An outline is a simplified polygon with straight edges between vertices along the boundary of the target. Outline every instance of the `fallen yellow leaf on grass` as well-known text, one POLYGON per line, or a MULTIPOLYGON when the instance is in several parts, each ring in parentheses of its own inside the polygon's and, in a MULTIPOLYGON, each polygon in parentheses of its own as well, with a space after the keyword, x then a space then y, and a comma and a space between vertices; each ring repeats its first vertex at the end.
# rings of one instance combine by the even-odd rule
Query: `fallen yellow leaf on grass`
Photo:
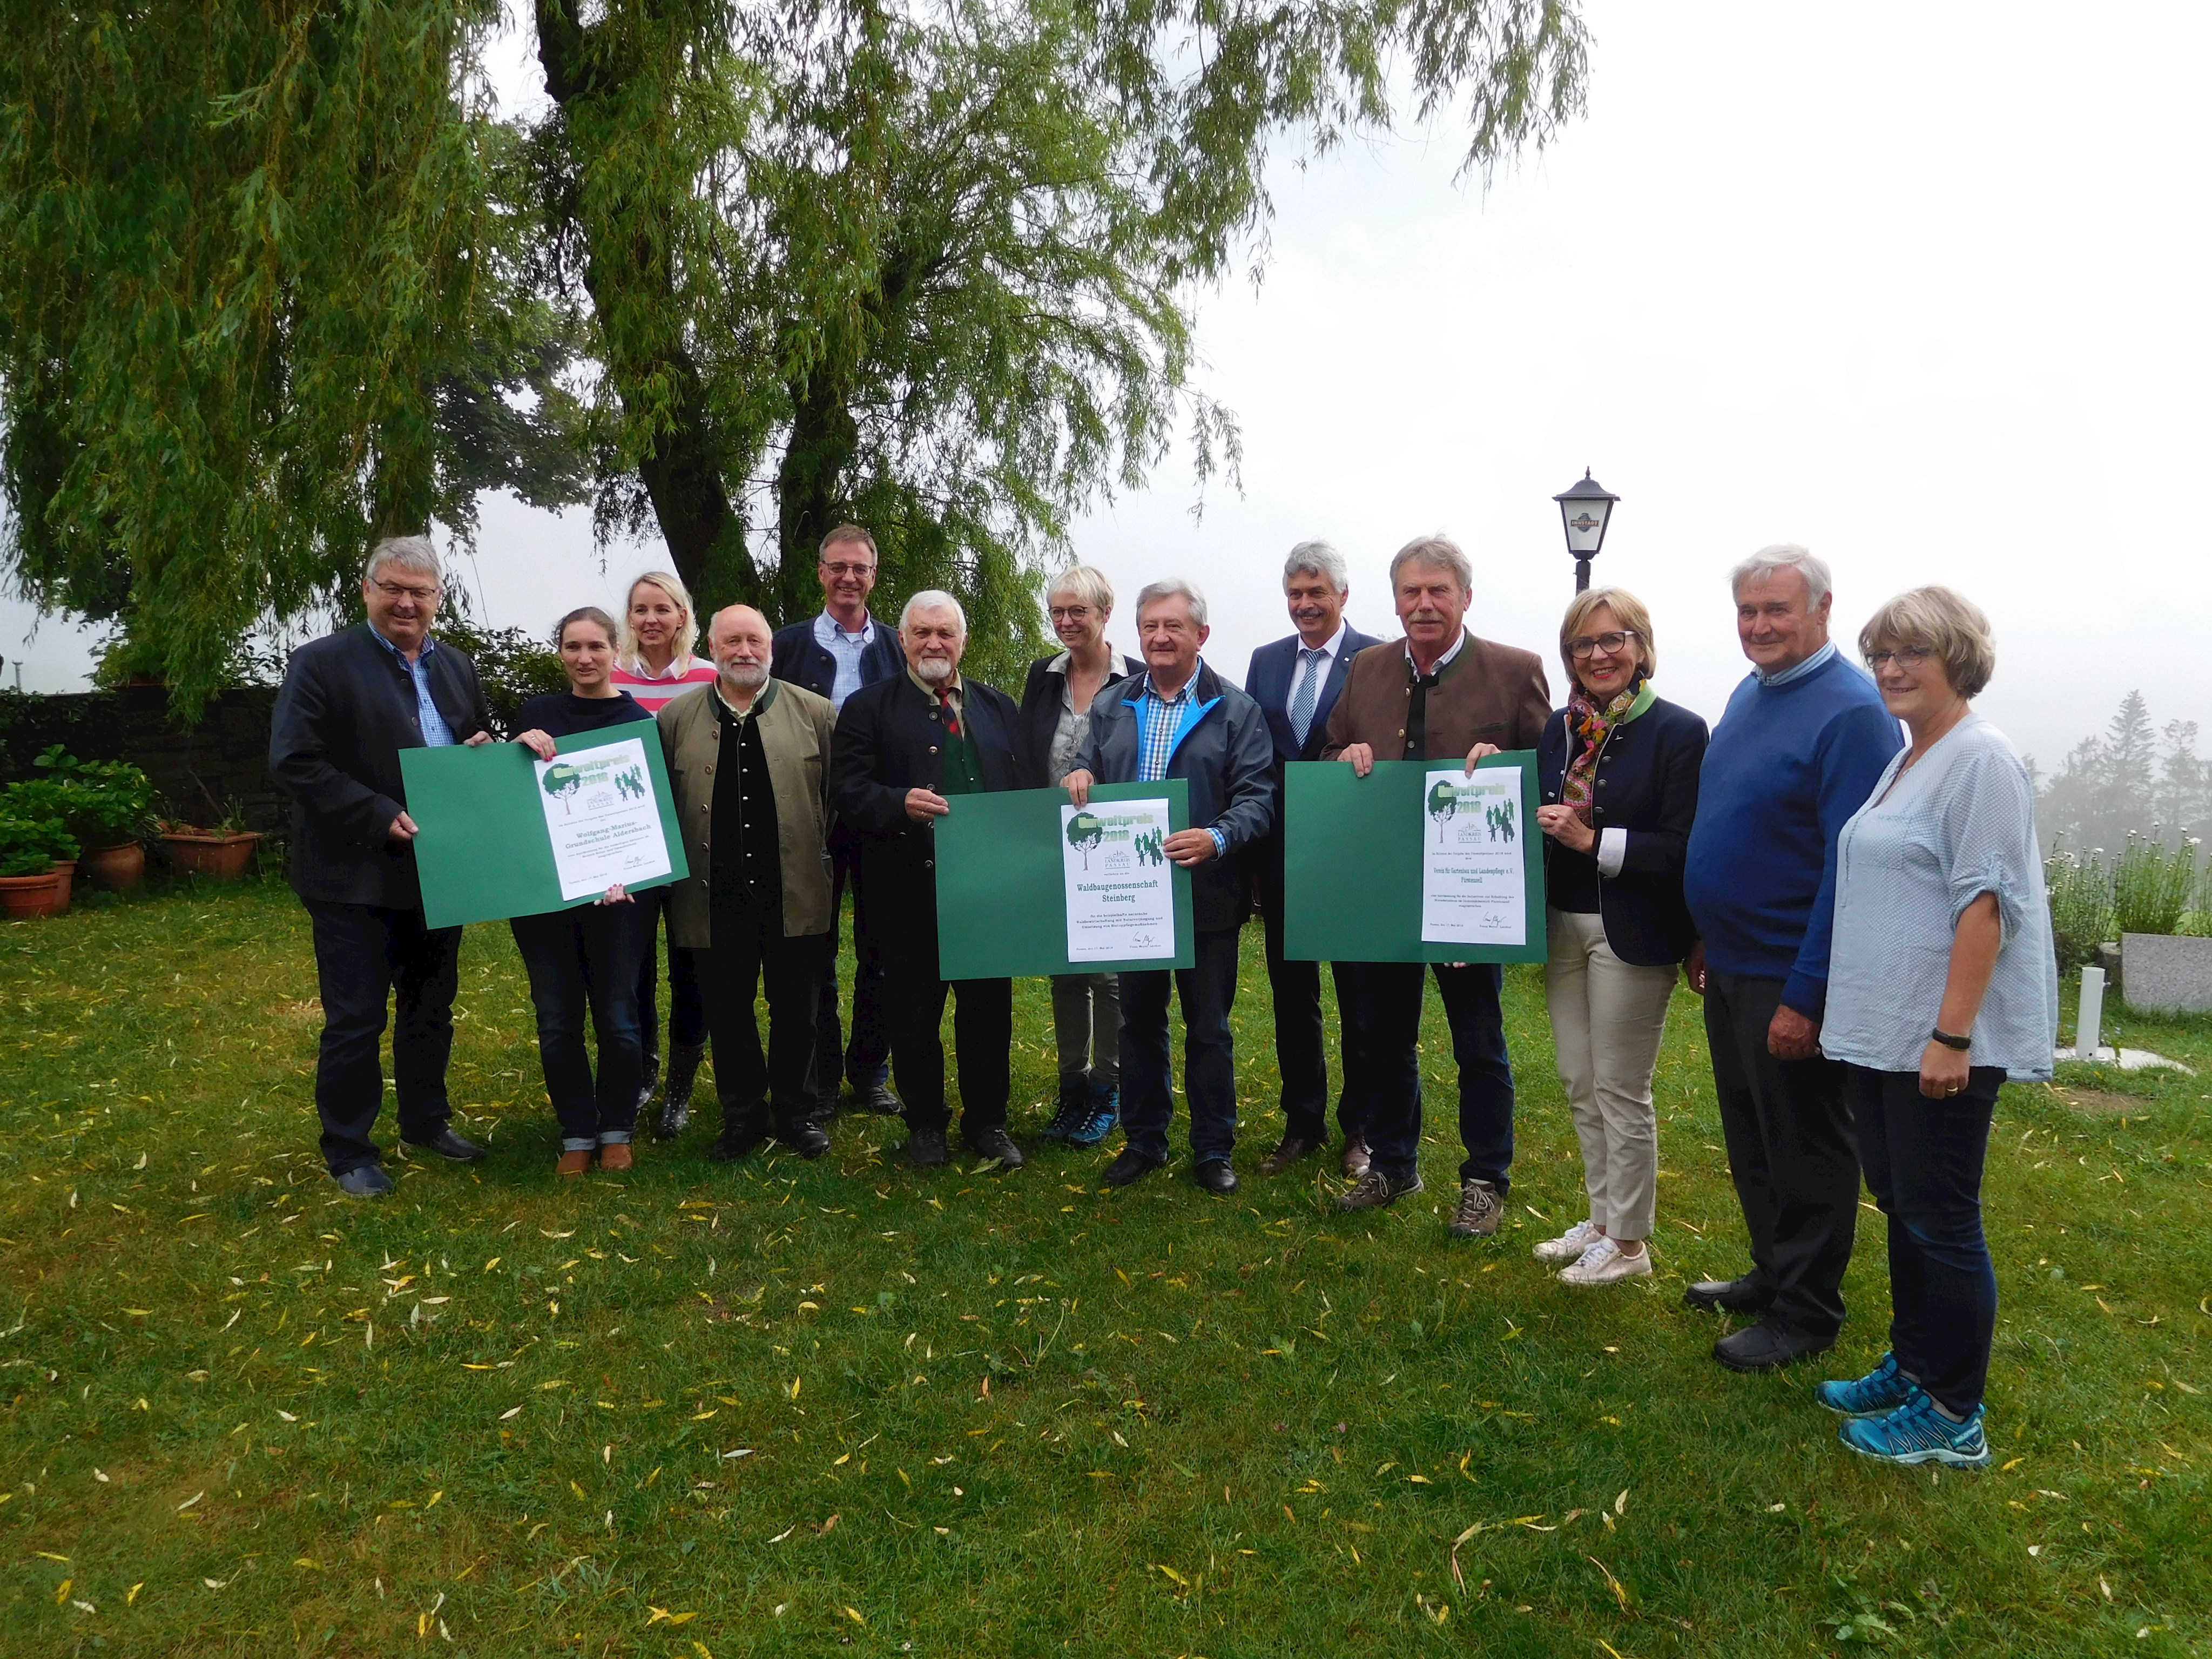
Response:
POLYGON ((690 1621, 699 1616, 696 1611, 673 1613, 666 1609, 648 1604, 648 1626, 664 1621, 678 1627, 690 1621))
POLYGON ((844 1614, 855 1623, 866 1627, 867 1622, 856 1608, 848 1606, 843 1608, 844 1614))

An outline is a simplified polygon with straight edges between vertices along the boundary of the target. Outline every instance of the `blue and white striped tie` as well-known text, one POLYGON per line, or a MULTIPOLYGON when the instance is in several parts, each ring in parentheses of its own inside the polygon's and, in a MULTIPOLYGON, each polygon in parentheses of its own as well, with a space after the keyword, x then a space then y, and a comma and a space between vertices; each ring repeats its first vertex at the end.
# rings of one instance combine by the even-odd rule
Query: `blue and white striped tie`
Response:
POLYGON ((1320 664, 1328 655, 1326 649, 1299 647, 1299 677, 1288 712, 1288 718, 1296 739, 1301 749, 1305 745, 1312 718, 1321 672, 1320 664))

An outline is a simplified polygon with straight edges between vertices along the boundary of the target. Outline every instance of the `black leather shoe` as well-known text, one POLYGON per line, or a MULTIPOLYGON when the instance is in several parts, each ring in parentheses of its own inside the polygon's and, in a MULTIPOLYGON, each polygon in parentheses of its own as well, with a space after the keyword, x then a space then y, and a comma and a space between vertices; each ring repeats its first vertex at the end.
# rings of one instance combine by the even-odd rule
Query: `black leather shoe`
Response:
POLYGON ((1162 1167, 1166 1160, 1153 1158, 1130 1146, 1118 1155, 1107 1167, 1101 1178, 1106 1186, 1117 1188, 1127 1186, 1162 1167))
POLYGON ((818 1124, 810 1119, 802 1118, 776 1126, 775 1138, 804 1158, 811 1160, 825 1155, 830 1149, 830 1137, 818 1124))
POLYGON ((855 1105, 860 1109, 879 1115, 891 1116, 902 1115, 903 1105, 886 1081, 854 1086, 855 1105))
POLYGON ((1833 1337, 1815 1338, 1766 1320, 1721 1338, 1714 1346, 1713 1357, 1731 1370, 1744 1372, 1780 1369, 1804 1358, 1824 1352, 1833 1346, 1833 1337))
POLYGON ((978 1157, 986 1159, 997 1159, 1003 1169, 1011 1170, 1024 1168, 1026 1159, 1002 1126, 983 1129, 971 1134, 963 1133, 963 1139, 968 1148, 978 1157))
POLYGON ((949 1151, 946 1134, 943 1130, 915 1129, 910 1131, 904 1146, 905 1156, 909 1163, 919 1168, 942 1168, 949 1163, 949 1151))
POLYGON ((721 1132, 707 1153, 710 1160, 720 1163, 736 1161, 748 1156, 762 1146, 768 1136, 763 1121, 756 1117, 733 1117, 726 1114, 721 1132))
POLYGON ((434 1152, 450 1161, 468 1162, 481 1160, 488 1156, 488 1150, 462 1136, 447 1125, 441 1129, 437 1135, 427 1143, 409 1143, 421 1150, 434 1152))
POLYGON ((1237 1191, 1238 1178, 1228 1158, 1208 1158, 1196 1164, 1194 1179, 1201 1189, 1216 1195, 1225 1196, 1237 1191))
POLYGON ((378 1198, 389 1194, 394 1190, 394 1184, 380 1166, 375 1164, 362 1164, 348 1170, 333 1177, 341 1190, 349 1196, 359 1199, 378 1198))
POLYGON ((1687 1285, 1682 1297, 1686 1305, 1703 1310, 1757 1315, 1765 1312, 1773 1301, 1773 1291, 1747 1276, 1730 1280, 1704 1280, 1687 1285))
POLYGON ((1286 1133, 1279 1145, 1262 1159, 1259 1166, 1260 1171, 1264 1176, 1273 1176, 1322 1149, 1325 1144, 1322 1139, 1286 1133))

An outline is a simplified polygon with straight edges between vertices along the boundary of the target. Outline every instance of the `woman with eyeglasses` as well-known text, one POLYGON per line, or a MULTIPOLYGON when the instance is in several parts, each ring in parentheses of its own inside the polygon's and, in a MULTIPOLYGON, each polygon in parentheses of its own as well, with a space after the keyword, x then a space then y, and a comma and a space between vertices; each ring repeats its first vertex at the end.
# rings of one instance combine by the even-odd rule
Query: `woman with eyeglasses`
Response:
POLYGON ((1994 641, 1984 613, 1951 589, 1929 586, 1893 598, 1863 629, 1859 643, 1889 712, 1905 724, 1911 739, 1838 835, 1834 930, 1821 1051, 1845 1066, 1845 1091, 1866 1181, 1886 1218, 1893 1304, 1890 1349, 1866 1376, 1819 1384, 1816 1399, 1845 1418, 1839 1437, 1855 1452, 1890 1463, 1983 1467, 1990 1461, 1983 1412, 1998 1291, 1982 1222, 1980 1188, 1995 1102, 2004 1080, 2050 1079, 2058 1019, 2056 966, 2029 775, 2006 738, 1970 708, 1994 672, 1994 641))
POLYGON ((1658 1153, 1651 1079, 1677 971, 1697 937, 1683 896, 1683 872, 1708 732, 1705 720, 1652 690, 1656 653, 1646 607, 1624 588, 1585 591, 1569 605, 1560 629, 1560 653, 1572 688, 1567 706, 1553 714, 1538 745, 1539 826, 1546 836, 1547 999, 1559 1066, 1583 1158, 1589 1213, 1564 1233, 1534 1246, 1537 1260, 1561 1265, 1562 1282, 1589 1287, 1650 1274, 1658 1153))

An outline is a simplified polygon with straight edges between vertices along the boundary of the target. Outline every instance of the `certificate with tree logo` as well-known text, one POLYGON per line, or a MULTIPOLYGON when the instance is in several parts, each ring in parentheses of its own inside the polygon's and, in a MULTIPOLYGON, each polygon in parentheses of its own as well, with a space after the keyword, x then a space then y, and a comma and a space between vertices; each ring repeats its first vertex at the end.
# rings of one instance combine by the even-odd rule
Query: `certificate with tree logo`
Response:
POLYGON ((672 867, 659 805, 649 782, 644 743, 635 738, 563 752, 534 765, 562 901, 597 896, 616 884, 642 883, 670 873, 672 867))
POLYGON ((1176 953, 1175 885, 1163 845, 1170 831, 1169 801, 1163 798, 1093 802, 1080 808, 1062 803, 1060 809, 1068 960, 1074 963, 1170 960, 1176 953))
POLYGON ((1522 819, 1522 775, 1518 766, 1495 766, 1468 775, 1458 766, 1426 772, 1423 803, 1428 822, 1423 836, 1421 940, 1425 944, 1455 944, 1516 947, 1526 944, 1528 924, 1526 890, 1527 823, 1522 819))

